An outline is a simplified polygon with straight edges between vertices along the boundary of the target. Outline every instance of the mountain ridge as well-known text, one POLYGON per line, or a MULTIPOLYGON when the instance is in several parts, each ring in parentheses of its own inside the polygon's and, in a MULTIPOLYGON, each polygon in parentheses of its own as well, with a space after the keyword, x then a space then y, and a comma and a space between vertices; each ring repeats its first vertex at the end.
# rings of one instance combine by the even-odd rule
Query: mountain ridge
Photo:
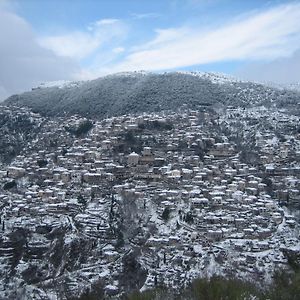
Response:
POLYGON ((84 116, 102 118, 108 116, 120 115, 130 113, 153 112, 157 111, 178 109, 184 104, 193 109, 202 106, 229 106, 240 107, 259 106, 263 105, 268 107, 273 106, 283 107, 295 106, 300 100, 300 92, 274 88, 262 84, 239 80, 221 74, 197 72, 176 72, 152 73, 144 72, 128 72, 109 75, 85 82, 73 82, 59 86, 49 86, 34 88, 32 91, 10 97, 4 101, 4 105, 14 105, 31 108, 35 112, 45 116, 56 116, 78 114, 84 116))

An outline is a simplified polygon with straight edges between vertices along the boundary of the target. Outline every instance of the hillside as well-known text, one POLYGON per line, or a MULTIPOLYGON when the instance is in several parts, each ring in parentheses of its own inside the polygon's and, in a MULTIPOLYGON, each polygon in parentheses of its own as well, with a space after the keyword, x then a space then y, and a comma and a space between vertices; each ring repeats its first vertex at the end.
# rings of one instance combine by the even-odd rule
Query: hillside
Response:
POLYGON ((190 72, 180 72, 157 74, 151 73, 133 72, 131 73, 120 73, 99 78, 95 80, 58 86, 45 85, 19 95, 13 95, 5 101, 5 105, 15 105, 29 107, 34 111, 45 116, 56 116, 78 114, 85 116, 102 118, 108 116, 145 112, 152 112, 164 110, 173 110, 184 105, 194 109, 203 105, 246 107, 259 105, 285 107, 291 107, 294 111, 294 106, 299 102, 300 96, 299 92, 273 88, 255 83, 238 81, 217 74, 190 72))
POLYGON ((5 162, 14 155, 10 150, 14 149, 20 153, 8 164, 0 166, 0 299, 136 299, 220 299, 220 289, 224 299, 242 299, 238 296, 259 295, 254 299, 297 299, 287 296, 299 294, 298 260, 300 256, 299 225, 295 217, 280 206, 299 207, 300 183, 300 118, 275 109, 259 107, 216 110, 211 109, 195 110, 183 109, 179 112, 166 112, 115 117, 99 120, 83 118, 79 116, 44 118, 25 109, 1 107, 3 121, 0 126, 5 135, 1 141, 5 162), (276 271, 283 269, 286 280, 276 283, 276 271), (216 292, 200 298, 212 285, 216 292), (161 286, 166 288, 166 295, 158 293, 161 286), (269 297, 258 298, 261 290, 269 297), (267 289, 275 281, 274 289, 267 289), (273 294, 285 296, 277 298, 273 294), (158 298, 152 297, 157 292, 158 298))
POLYGON ((20 109, 11 107, 9 108, 1 106, 0 111, 0 129, 1 133, 0 140, 0 163, 10 163, 12 159, 22 151, 22 149, 30 145, 40 131, 44 120, 41 116, 37 115, 26 109, 20 109))

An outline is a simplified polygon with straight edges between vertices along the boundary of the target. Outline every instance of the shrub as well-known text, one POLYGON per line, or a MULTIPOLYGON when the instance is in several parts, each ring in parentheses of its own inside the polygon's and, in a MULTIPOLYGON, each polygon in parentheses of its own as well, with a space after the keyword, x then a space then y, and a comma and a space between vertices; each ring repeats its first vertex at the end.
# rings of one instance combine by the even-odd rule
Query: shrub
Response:
POLYGON ((37 165, 41 168, 47 166, 48 162, 47 160, 41 159, 42 160, 37 160, 37 165))
POLYGON ((163 220, 166 222, 169 220, 170 214, 170 209, 167 207, 166 207, 163 212, 162 215, 163 220))
POLYGON ((241 280, 235 279, 230 279, 219 277, 213 277, 209 279, 199 279, 194 281, 191 287, 191 291, 192 299, 215 300, 226 300, 224 299, 233 300, 238 300, 251 299, 250 296, 258 296, 259 293, 255 287, 250 283, 245 282, 241 280))
POLYGON ((80 194, 77 199, 78 203, 84 207, 86 207, 87 203, 87 202, 81 194, 80 194))
POLYGON ((71 127, 73 126, 67 127, 65 127, 65 130, 70 133, 74 135, 77 137, 83 136, 89 132, 93 127, 94 126, 91 120, 86 120, 82 122, 76 127, 71 127))
POLYGON ((17 186, 16 182, 15 181, 15 180, 8 182, 4 184, 3 188, 4 190, 8 190, 13 188, 17 186))

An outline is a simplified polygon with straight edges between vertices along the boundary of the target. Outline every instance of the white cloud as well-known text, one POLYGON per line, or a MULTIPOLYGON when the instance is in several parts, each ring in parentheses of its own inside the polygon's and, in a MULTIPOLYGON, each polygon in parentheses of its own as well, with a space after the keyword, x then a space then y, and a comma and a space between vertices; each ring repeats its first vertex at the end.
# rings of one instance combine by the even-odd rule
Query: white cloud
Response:
POLYGON ((155 30, 156 36, 154 39, 143 45, 136 46, 131 49, 134 51, 138 51, 151 49, 165 46, 166 44, 175 40, 180 40, 182 39, 189 34, 190 30, 191 29, 184 27, 179 28, 158 29, 155 30))
POLYGON ((115 52, 116 54, 124 52, 126 50, 122 47, 117 47, 112 50, 114 54, 115 52))
POLYGON ((132 13, 131 16, 135 19, 142 19, 157 18, 161 16, 161 14, 157 13, 132 13))
POLYGON ((120 20, 116 19, 103 19, 97 21, 86 28, 86 30, 80 31, 76 31, 70 32, 66 34, 62 34, 51 36, 43 37, 39 39, 40 45, 53 51, 58 55, 68 57, 74 58, 79 60, 85 58, 94 53, 100 48, 107 43, 113 40, 122 39, 127 35, 128 29, 126 24, 120 20))
POLYGON ((39 41, 40 45, 46 48, 53 50, 57 55, 62 56, 76 58, 80 59, 85 57, 90 54, 98 48, 101 42, 100 37, 85 33, 81 32, 73 32, 69 34, 57 36, 52 36, 40 39, 39 41))
POLYGON ((124 61, 109 68, 110 72, 114 71, 135 70, 143 69, 146 70, 163 70, 216 62, 230 60, 271 60, 278 57, 289 56, 300 47, 300 4, 293 3, 278 6, 274 8, 261 12, 241 17, 222 27, 208 30, 203 30, 203 28, 192 28, 184 27, 161 30, 157 30, 157 36, 151 41, 142 46, 134 48, 134 51, 126 57, 124 61))
POLYGON ((0 86, 0 102, 10 96, 9 95, 9 94, 6 89, 2 86, 0 86))
POLYGON ((281 58, 268 62, 252 63, 245 66, 239 69, 236 75, 240 77, 245 79, 263 82, 272 82, 284 84, 291 83, 300 83, 300 50, 297 50, 292 56, 281 58))
POLYGON ((96 25, 109 25, 114 24, 120 21, 117 19, 102 19, 98 21, 96 21, 96 25))
POLYGON ((36 42, 36 37, 30 25, 22 18, 15 14, 11 8, 0 5, 0 94, 0 100, 14 93, 18 93, 30 89, 38 84, 42 82, 64 79, 72 79, 74 73, 79 72, 79 66, 71 59, 56 56, 53 52, 43 48, 36 42))

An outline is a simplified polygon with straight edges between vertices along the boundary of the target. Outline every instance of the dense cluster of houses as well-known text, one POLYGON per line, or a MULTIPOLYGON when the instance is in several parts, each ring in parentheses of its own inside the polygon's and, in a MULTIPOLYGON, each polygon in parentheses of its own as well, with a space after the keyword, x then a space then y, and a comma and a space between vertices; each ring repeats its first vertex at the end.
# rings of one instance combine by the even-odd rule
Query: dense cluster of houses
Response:
POLYGON ((139 268, 146 270, 142 290, 163 284, 175 287, 183 287, 197 277, 210 276, 214 274, 235 276, 265 282, 270 281, 273 271, 287 265, 284 249, 300 250, 299 225, 295 217, 278 204, 300 204, 299 188, 300 184, 300 134, 296 132, 300 117, 290 116, 282 111, 271 113, 263 108, 243 109, 228 108, 223 114, 204 108, 204 110, 146 114, 116 117, 94 122, 93 127, 88 134, 76 137, 66 130, 67 125, 77 126, 87 121, 77 116, 49 122, 34 142, 8 166, 3 167, 0 171, 1 238, 0 249, 0 294, 8 296, 9 288, 35 289, 40 297, 59 295, 51 283, 62 284, 67 292, 76 295, 84 287, 100 279, 108 296, 115 296, 123 292, 120 276, 124 270, 124 257, 134 251, 139 268), (82 263, 75 264, 69 269, 64 265, 64 261, 88 251, 82 263), (56 247, 63 247, 70 257, 60 257, 57 264, 52 259, 56 247), (240 154, 252 146, 258 157, 255 162, 240 154), (34 267, 42 279, 38 281, 28 281, 26 275, 34 267), (21 229, 26 233, 23 244, 12 236, 21 229), (85 246, 76 244, 81 237, 86 241, 85 246), (20 256, 16 255, 19 246, 22 250, 20 256))

